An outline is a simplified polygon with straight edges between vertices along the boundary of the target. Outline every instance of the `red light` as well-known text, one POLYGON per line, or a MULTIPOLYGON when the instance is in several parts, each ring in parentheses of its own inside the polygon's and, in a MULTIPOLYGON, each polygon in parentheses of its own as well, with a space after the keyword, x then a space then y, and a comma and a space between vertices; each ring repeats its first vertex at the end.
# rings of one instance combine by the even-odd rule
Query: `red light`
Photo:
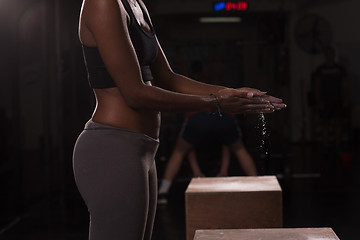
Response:
POLYGON ((237 10, 238 11, 243 11, 247 10, 248 6, 248 3, 246 2, 226 2, 225 9, 227 11, 237 10))

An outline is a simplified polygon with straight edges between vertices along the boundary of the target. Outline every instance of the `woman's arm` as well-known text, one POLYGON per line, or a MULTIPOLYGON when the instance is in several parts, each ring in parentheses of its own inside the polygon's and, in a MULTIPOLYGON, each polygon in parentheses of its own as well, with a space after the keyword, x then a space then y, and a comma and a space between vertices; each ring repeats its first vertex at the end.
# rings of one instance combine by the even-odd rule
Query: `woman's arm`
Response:
MULTIPOLYGON (((173 72, 158 41, 159 52, 154 62, 151 66, 152 72, 155 80, 155 84, 160 87, 166 89, 180 93, 207 96, 210 94, 215 94, 219 101, 222 108, 228 108, 229 100, 231 101, 231 97, 234 97, 230 94, 237 94, 241 92, 243 98, 252 98, 253 102, 257 100, 251 97, 259 97, 258 100, 259 100, 270 103, 271 108, 264 112, 270 112, 274 110, 279 110, 287 106, 282 103, 281 99, 266 95, 266 92, 262 92, 256 89, 243 87, 238 89, 230 89, 223 86, 212 85, 193 80, 185 76, 173 72)), ((254 111, 252 109, 244 109, 240 111, 245 113, 254 111)), ((242 101, 239 99, 232 99, 236 101, 237 100, 242 101)))

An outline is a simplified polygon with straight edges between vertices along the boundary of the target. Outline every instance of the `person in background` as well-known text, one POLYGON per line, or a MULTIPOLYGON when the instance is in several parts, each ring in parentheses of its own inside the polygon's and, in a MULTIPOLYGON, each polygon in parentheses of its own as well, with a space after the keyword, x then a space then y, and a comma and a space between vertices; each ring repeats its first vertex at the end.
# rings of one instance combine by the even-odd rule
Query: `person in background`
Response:
POLYGON ((158 204, 166 204, 168 192, 174 179, 180 168, 184 158, 189 155, 190 164, 193 170, 194 176, 204 176, 196 163, 196 159, 194 150, 196 146, 208 141, 211 139, 215 139, 225 148, 222 152, 222 166, 218 176, 226 176, 230 154, 226 152, 226 146, 233 152, 245 174, 249 176, 257 176, 257 169, 251 156, 248 152, 241 138, 241 132, 238 126, 235 118, 231 115, 226 113, 222 113, 222 116, 212 115, 206 112, 193 113, 188 117, 183 126, 173 151, 166 166, 159 190, 158 204))

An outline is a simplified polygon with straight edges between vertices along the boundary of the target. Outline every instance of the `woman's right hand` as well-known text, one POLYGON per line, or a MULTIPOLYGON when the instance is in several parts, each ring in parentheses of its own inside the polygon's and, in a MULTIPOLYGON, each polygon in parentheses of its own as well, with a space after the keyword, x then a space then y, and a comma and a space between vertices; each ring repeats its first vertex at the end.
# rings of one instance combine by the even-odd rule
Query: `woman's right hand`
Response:
POLYGON ((282 100, 266 94, 266 92, 262 92, 256 89, 248 88, 233 89, 231 88, 226 88, 219 91, 215 94, 219 102, 220 107, 222 111, 232 113, 270 113, 283 108, 287 106, 281 102, 282 100))

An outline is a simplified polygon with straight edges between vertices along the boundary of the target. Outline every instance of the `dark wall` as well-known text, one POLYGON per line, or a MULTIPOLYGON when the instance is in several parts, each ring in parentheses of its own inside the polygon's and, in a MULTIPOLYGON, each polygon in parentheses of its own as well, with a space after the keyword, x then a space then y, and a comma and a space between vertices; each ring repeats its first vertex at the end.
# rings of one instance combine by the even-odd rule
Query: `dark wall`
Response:
POLYGON ((25 212, 35 203, 45 198, 53 198, 73 189, 71 162, 72 147, 83 124, 89 118, 94 104, 92 94, 87 83, 80 43, 77 38, 77 21, 82 1, 12 0, 6 0, 0 2, 0 50, 1 54, 0 75, 1 82, 0 93, 0 104, 1 126, 0 131, 2 142, 0 162, 0 178, 2 193, 0 212, 6 219, 25 212))

